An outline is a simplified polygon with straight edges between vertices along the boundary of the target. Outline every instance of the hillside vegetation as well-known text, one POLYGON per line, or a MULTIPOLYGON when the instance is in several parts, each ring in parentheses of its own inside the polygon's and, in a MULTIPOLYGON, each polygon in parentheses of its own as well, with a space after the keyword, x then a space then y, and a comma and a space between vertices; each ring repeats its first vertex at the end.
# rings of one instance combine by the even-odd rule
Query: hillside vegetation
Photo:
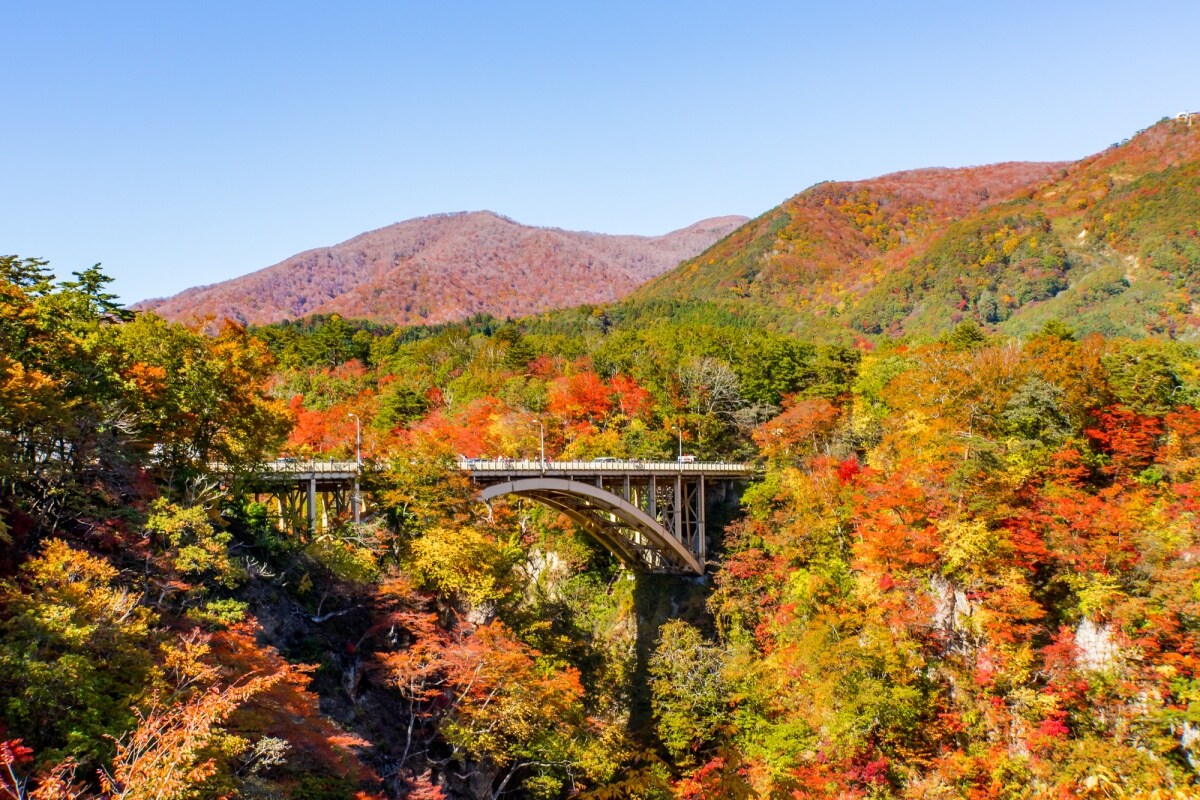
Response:
POLYGON ((1028 333, 1053 318, 1071 318, 1080 331, 1134 336, 1148 332, 1193 337, 1197 326, 1195 269, 1200 221, 1200 127, 1170 118, 1095 156, 1070 164, 1000 164, 987 167, 911 171, 865 181, 818 184, 754 220, 702 254, 647 284, 628 300, 633 307, 664 302, 717 309, 816 338, 851 340, 856 336, 934 335, 968 319, 1010 333, 1028 333))
POLYGON ((1200 795, 1200 367, 1191 302, 1197 279, 1197 131, 1171 120, 1080 163, 927 171, 810 189, 624 301, 505 321, 485 314, 446 324, 402 327, 327 313, 248 329, 230 323, 211 333, 119 308, 98 268, 56 282, 39 260, 0 257, 0 798, 16 800, 204 800, 233 797, 303 800, 566 798, 669 800, 865 798, 1185 798, 1200 795), (737 491, 712 487, 706 579, 632 574, 565 515, 516 497, 482 504, 458 462, 463 457, 535 458, 544 435, 547 458, 673 459, 677 453, 754 462, 760 475, 737 491), (344 515, 316 530, 252 480, 264 458, 353 458, 360 425, 370 511, 360 523, 344 515))

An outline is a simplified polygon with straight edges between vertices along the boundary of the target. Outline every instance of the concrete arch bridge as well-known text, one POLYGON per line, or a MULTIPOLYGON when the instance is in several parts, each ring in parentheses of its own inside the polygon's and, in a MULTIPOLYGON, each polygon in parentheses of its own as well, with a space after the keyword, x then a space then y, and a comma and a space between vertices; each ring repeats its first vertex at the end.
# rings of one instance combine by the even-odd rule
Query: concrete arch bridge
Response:
MULTIPOLYGON (((733 482, 750 478, 754 473, 750 464, 722 462, 665 462, 607 459, 586 461, 480 460, 460 460, 459 467, 469 473, 484 502, 507 496, 527 498, 563 513, 619 558, 628 568, 645 572, 704 575, 707 553, 707 504, 713 488, 724 494, 733 482)), ((305 522, 313 533, 327 527, 333 517, 351 515, 357 520, 368 505, 358 485, 363 466, 350 461, 284 459, 267 463, 257 474, 253 491, 256 499, 274 499, 281 524, 305 522)))

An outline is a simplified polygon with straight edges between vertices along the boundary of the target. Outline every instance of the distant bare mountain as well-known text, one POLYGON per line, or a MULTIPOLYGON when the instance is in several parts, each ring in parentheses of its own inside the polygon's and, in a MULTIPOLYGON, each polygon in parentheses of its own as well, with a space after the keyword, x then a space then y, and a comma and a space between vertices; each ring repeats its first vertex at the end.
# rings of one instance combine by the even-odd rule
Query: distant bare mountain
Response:
POLYGON ((254 273, 212 285, 193 288, 169 298, 143 301, 135 306, 174 320, 231 319, 250 324, 263 324, 322 312, 399 324, 440 323, 484 312, 500 317, 524 315, 563 307, 612 301, 701 252, 748 220, 740 216, 715 217, 658 237, 618 236, 525 226, 493 213, 485 211, 436 215, 398 223, 360 235, 335 246, 307 251, 254 273))

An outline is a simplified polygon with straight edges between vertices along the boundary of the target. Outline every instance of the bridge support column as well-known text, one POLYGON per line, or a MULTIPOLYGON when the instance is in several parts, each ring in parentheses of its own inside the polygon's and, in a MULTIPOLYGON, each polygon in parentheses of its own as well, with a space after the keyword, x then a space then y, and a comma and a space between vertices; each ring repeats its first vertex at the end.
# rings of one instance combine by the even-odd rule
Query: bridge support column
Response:
POLYGON ((359 480, 357 477, 353 481, 351 502, 352 508, 353 521, 358 524, 361 520, 361 500, 359 480))
POLYGON ((657 521, 658 517, 657 510, 657 493, 656 478, 652 473, 649 479, 649 492, 647 513, 650 518, 657 521))
POLYGON ((317 529, 317 481, 315 471, 311 476, 308 482, 307 510, 309 529, 310 535, 315 534, 317 529))
POLYGON ((702 474, 698 481, 698 539, 696 551, 698 554, 701 565, 705 564, 706 558, 706 511, 705 484, 704 477, 702 474))
POLYGON ((683 529, 683 507, 685 500, 683 483, 681 474, 675 477, 673 506, 674 516, 674 526, 673 533, 677 540, 686 544, 686 535, 683 529))

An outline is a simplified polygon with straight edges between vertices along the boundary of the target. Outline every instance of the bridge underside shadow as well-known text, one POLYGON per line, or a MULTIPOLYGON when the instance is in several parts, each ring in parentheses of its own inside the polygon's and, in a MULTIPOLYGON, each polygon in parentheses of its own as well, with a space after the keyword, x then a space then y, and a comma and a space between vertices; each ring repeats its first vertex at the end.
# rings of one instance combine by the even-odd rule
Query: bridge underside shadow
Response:
MULTIPOLYGON (((590 534, 615 555, 629 568, 644 572, 704 575, 703 551, 694 552, 692 548, 704 546, 695 542, 696 536, 687 545, 656 519, 623 498, 596 486, 565 479, 539 477, 492 484, 483 489, 480 497, 485 501, 509 495, 528 498, 561 512, 590 534)), ((670 509, 664 509, 666 518, 671 519, 670 509)))

